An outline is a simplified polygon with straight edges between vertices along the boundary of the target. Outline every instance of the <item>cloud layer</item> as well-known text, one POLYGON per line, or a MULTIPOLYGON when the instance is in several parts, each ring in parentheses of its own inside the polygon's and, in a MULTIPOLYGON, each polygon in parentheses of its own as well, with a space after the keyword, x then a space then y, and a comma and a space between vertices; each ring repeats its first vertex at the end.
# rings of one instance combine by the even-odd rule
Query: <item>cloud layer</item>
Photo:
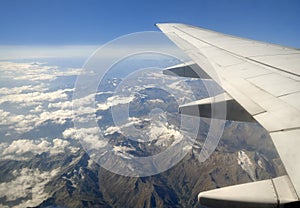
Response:
POLYGON ((1 143, 0 150, 1 160, 9 159, 18 160, 24 160, 28 159, 37 154, 46 153, 50 154, 50 156, 52 156, 61 153, 69 152, 73 152, 73 153, 79 150, 78 148, 71 145, 69 141, 63 139, 57 138, 56 138, 51 141, 46 140, 48 139, 43 138, 41 139, 30 140, 28 139, 21 139, 12 141, 12 143, 1 143))
POLYGON ((31 207, 39 205, 43 201, 48 198, 48 194, 44 190, 45 185, 59 172, 59 168, 51 171, 42 171, 35 169, 24 168, 20 170, 14 170, 13 173, 14 179, 8 182, 0 183, 0 198, 5 197, 8 202, 17 200, 21 198, 26 198, 21 200, 18 205, 13 207, 19 208, 17 207, 31 207))

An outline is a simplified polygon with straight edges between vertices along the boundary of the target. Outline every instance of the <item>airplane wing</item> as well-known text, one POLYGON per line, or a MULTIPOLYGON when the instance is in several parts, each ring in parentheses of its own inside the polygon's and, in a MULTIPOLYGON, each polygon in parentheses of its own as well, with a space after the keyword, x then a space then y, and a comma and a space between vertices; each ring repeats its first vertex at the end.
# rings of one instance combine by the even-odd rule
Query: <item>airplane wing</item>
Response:
MULTIPOLYGON (((200 204, 212 207, 279 207, 288 205, 292 207, 299 207, 300 185, 300 134, 300 50, 227 35, 204 29, 182 24, 156 24, 161 31, 189 56, 195 62, 180 66, 170 67, 165 73, 172 72, 182 76, 194 77, 198 74, 214 79, 228 94, 229 98, 224 101, 230 106, 238 106, 246 112, 252 118, 261 124, 269 133, 284 165, 288 175, 272 179, 222 188, 200 193, 198 197, 200 204), (213 65, 214 71, 207 68, 203 62, 203 56, 213 65), (191 67, 194 63, 199 68, 191 67)), ((201 100, 197 103, 183 105, 180 110, 192 114, 198 110, 204 109, 208 102, 201 100)), ((227 119, 237 118, 236 111, 232 110, 227 112, 227 119)), ((251 119, 242 113, 239 120, 251 119)))

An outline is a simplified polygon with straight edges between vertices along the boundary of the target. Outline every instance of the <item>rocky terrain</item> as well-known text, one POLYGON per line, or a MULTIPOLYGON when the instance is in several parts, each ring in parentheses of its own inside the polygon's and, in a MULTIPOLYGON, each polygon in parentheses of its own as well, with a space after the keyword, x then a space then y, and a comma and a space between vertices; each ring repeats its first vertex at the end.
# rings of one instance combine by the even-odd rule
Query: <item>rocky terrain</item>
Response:
POLYGON ((183 207, 197 207, 197 195, 201 191, 242 183, 265 179, 284 174, 281 163, 269 138, 257 124, 247 124, 231 122, 227 127, 216 151, 203 164, 197 160, 198 149, 194 149, 187 154, 181 162, 169 170, 160 174, 148 177, 127 177, 118 175, 101 168, 98 164, 94 163, 84 151, 79 150, 75 153, 61 153, 53 157, 46 153, 38 154, 30 160, 24 161, 5 160, 0 163, 1 167, 0 174, 2 176, 0 189, 5 188, 1 185, 6 181, 15 182, 16 189, 26 190, 22 197, 13 200, 14 193, 9 196, 1 196, 2 205, 12 206, 17 205, 22 201, 25 206, 32 207, 30 201, 34 198, 39 197, 41 202, 37 207, 57 206, 62 207, 183 207), (28 180, 22 184, 22 177, 31 177, 33 181, 28 180), (36 190, 39 185, 41 190, 36 190))
MULTIPOLYGON (((108 144, 111 145, 110 154, 127 160, 133 157, 144 157, 157 154, 175 145, 184 138, 192 137, 189 132, 179 132, 181 118, 177 111, 180 104, 190 102, 193 96, 199 99, 208 96, 203 87, 203 83, 193 80, 179 81, 172 77, 165 78, 164 82, 157 85, 150 84, 154 80, 161 80, 162 75, 158 73, 150 73, 148 77, 137 79, 133 78, 137 82, 126 87, 127 91, 134 92, 129 96, 124 92, 118 95, 111 93, 119 84, 127 85, 120 79, 114 78, 105 80, 103 91, 96 94, 97 122, 104 135, 103 141, 98 140, 97 133, 92 129, 74 129, 72 114, 72 85, 68 81, 70 77, 59 77, 63 84, 50 81, 49 87, 45 84, 6 88, 0 100, 0 112, 3 121, 0 126, 0 131, 2 135, 0 146, 0 207, 70 207, 74 208, 87 207, 197 207, 197 196, 199 192, 231 185, 266 179, 285 174, 284 169, 272 142, 265 130, 256 123, 246 123, 227 121, 220 141, 215 151, 206 161, 200 162, 198 158, 207 135, 210 119, 202 119, 195 142, 182 147, 188 150, 182 160, 169 169, 151 176, 139 177, 122 176, 104 169, 90 157, 81 144, 84 142, 92 147, 102 147, 108 144), (122 112, 123 108, 117 107, 129 105, 129 114, 126 122, 119 125, 113 122, 112 107, 122 112), (14 108, 21 112, 13 112, 14 108), (131 131, 132 127, 138 131, 131 131)), ((78 113, 82 121, 91 117, 91 110, 84 105, 93 97, 88 96, 81 99, 83 111, 78 113)), ((41 68, 39 64, 17 64, 9 63, 11 68, 33 68, 32 73, 41 68)), ((43 66, 45 74, 52 70, 57 74, 56 68, 43 66)), ((117 165, 118 160, 106 160, 107 165, 117 165)), ((171 157, 160 159, 166 163, 173 162, 171 157)), ((78 72, 73 69, 66 74, 73 74, 78 72)), ((38 75, 34 77, 35 82, 41 71, 38 75)))

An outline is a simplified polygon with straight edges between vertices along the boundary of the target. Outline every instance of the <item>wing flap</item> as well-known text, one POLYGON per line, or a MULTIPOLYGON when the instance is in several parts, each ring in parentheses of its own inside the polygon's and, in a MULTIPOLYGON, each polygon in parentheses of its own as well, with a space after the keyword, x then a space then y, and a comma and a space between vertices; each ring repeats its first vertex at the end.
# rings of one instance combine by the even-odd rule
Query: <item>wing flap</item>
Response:
POLYGON ((299 137, 300 133, 300 129, 292 129, 294 130, 270 133, 271 137, 285 167, 289 175, 293 185, 298 194, 300 190, 300 179, 299 175, 300 163, 299 164, 300 158, 299 150, 300 144, 299 137))
POLYGON ((183 63, 173 66, 166 68, 163 70, 163 74, 168 75, 172 75, 184 77, 197 78, 207 79, 211 79, 211 78, 203 69, 193 62, 188 62, 190 63, 183 63))
MULTIPOLYGON (((224 208, 240 207, 247 208, 256 208, 260 207, 265 208, 272 208, 282 206, 298 201, 298 197, 291 186, 291 183, 288 176, 280 176, 282 177, 255 182, 232 186, 213 190, 200 193, 198 196, 198 200, 202 206, 203 205, 211 207, 224 208)), ((298 207, 296 205, 290 207, 298 207)))
POLYGON ((225 93, 226 94, 221 94, 214 97, 211 97, 200 100, 194 102, 179 106, 179 112, 182 114, 211 118, 218 119, 223 119, 237 121, 249 122, 253 122, 254 118, 237 102, 229 95, 225 93), (221 108, 222 107, 218 108, 218 105, 224 105, 226 108, 226 117, 221 113, 215 112, 217 113, 212 113, 213 109, 217 110, 221 108))

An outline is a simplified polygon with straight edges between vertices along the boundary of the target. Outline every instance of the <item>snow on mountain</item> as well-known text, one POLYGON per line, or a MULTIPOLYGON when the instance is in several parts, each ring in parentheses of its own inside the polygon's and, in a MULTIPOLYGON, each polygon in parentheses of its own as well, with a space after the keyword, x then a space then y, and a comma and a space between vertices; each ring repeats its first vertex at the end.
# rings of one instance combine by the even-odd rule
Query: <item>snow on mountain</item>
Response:
POLYGON ((256 165, 252 163, 251 159, 249 157, 246 153, 246 152, 241 150, 239 151, 238 152, 238 163, 244 171, 248 173, 249 177, 254 181, 256 181, 256 176, 255 171, 256 165))

